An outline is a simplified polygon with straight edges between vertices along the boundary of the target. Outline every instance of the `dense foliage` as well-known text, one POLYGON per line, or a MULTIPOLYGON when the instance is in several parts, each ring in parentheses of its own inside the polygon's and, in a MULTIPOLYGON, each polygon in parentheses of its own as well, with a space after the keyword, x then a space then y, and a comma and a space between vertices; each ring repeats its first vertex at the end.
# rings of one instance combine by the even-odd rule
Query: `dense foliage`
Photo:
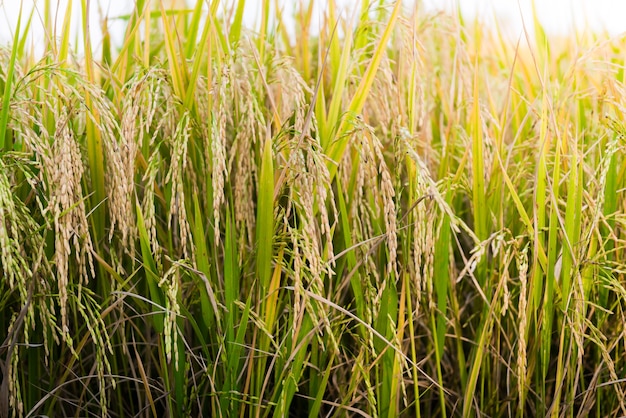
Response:
POLYGON ((45 1, 42 15, 22 13, 11 47, 0 52, 0 328, 0 416, 410 416, 626 416, 625 251, 626 200, 624 39, 581 34, 565 39, 547 38, 537 20, 532 31, 511 42, 500 30, 484 30, 455 16, 424 14, 419 6, 363 0, 360 11, 340 14, 329 0, 319 33, 312 23, 312 3, 303 2, 292 21, 266 0, 255 32, 241 25, 245 0, 227 10, 218 0, 194 3, 137 0, 120 48, 113 49, 104 19, 102 55, 96 57, 89 38, 89 0, 81 1, 82 17, 66 13, 64 19, 82 18, 81 56, 75 55, 70 32, 52 24, 53 6, 45 1), (34 19, 43 19, 47 35, 42 58, 30 52, 26 35, 34 19))

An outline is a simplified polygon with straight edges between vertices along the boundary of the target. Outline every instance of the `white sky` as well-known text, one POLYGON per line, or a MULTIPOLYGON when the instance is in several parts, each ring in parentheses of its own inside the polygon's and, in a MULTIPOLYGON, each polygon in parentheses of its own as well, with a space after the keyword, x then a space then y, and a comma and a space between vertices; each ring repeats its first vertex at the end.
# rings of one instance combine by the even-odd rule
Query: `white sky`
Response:
MULTIPOLYGON (((566 34, 574 29, 581 30, 590 29, 598 31, 606 30, 610 35, 616 35, 626 31, 626 1, 622 0, 535 0, 534 2, 539 19, 548 32, 555 34, 566 34)), ((424 4, 437 8, 451 8, 459 1, 464 15, 471 16, 479 15, 484 19, 491 19, 495 15, 509 26, 509 30, 520 32, 522 15, 527 25, 532 21, 532 11, 533 1, 527 0, 423 0, 424 4)))
MULTIPOLYGON (((574 28, 581 30, 590 29, 598 31, 606 30, 612 36, 626 31, 626 0, 534 0, 535 6, 540 20, 548 32, 555 34, 566 34, 574 28)), ((532 29, 532 0, 421 0, 425 7, 430 10, 444 9, 455 10, 457 4, 461 4, 461 10, 468 19, 478 15, 482 21, 488 22, 497 17, 510 35, 517 37, 522 31, 522 16, 528 29, 532 29)), ((23 21, 28 17, 27 13, 35 4, 36 10, 30 35, 35 49, 40 48, 43 40, 42 19, 44 2, 40 0, 0 0, 0 45, 7 45, 10 41, 17 22, 20 2, 23 2, 25 11, 23 21)), ((93 27, 92 40, 96 48, 100 41, 98 4, 110 18, 130 13, 134 0, 92 0, 91 23, 93 27)), ((246 7, 246 20, 251 27, 260 15, 259 0, 248 0, 246 7)), ((109 29, 115 43, 120 43, 124 24, 121 20, 109 19, 109 29)), ((80 26, 81 6, 79 0, 73 0, 74 33, 77 33, 80 26)), ((57 24, 61 26, 68 0, 53 0, 52 3, 58 5, 57 24)), ((336 0, 348 13, 352 13, 354 9, 353 5, 361 2, 355 0, 336 0)), ((281 0, 285 7, 285 16, 302 0, 281 0)), ((317 4, 324 4, 325 0, 316 0, 317 4)), ((317 10, 315 15, 320 16, 321 11, 317 10)), ((233 0, 229 0, 224 3, 232 4, 233 0)), ((404 0, 407 4, 412 0, 404 0)))

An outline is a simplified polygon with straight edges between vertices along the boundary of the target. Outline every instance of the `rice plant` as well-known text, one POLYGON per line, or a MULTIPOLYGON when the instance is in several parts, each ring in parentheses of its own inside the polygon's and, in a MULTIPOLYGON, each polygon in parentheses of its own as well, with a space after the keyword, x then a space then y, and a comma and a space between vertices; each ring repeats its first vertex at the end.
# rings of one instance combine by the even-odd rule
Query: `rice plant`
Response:
POLYGON ((294 16, 286 16, 277 1, 263 0, 255 28, 243 24, 245 2, 136 0, 130 15, 101 17, 102 45, 92 44, 89 16, 95 2, 80 0, 80 17, 61 10, 63 25, 54 25, 55 3, 45 0, 32 12, 25 1, 10 45, 0 51, 0 365, 0 417, 81 416, 427 417, 432 416, 626 416, 625 312, 626 300, 626 203, 625 36, 581 33, 562 39, 547 35, 538 20, 516 40, 454 14, 429 14, 417 3, 361 0, 358 10, 341 11, 333 0, 326 1, 319 29, 313 22, 315 0, 299 2, 294 16), (38 18, 45 27, 44 54, 35 53, 27 33, 38 18), (122 43, 116 47, 107 28, 112 18, 126 25, 122 43), (82 22, 78 38, 68 30, 73 18, 82 22))

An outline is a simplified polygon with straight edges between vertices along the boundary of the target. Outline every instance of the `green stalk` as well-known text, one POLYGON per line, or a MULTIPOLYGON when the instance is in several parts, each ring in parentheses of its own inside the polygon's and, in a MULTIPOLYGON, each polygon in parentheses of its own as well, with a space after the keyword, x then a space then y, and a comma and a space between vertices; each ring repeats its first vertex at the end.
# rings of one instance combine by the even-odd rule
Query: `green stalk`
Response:
MULTIPOLYGON (((488 236, 488 208, 485 191, 485 178, 483 132, 480 104, 479 91, 480 87, 479 78, 479 68, 477 60, 474 67, 473 99, 470 130, 472 139, 472 203, 474 223, 474 231, 479 240, 484 241, 488 236)), ((490 289, 486 282, 486 263, 482 258, 475 272, 478 284, 483 290, 489 299, 490 294, 490 289)))
MULTIPOLYGON (((548 117, 548 98, 547 89, 544 84, 541 112, 539 146, 540 144, 540 152, 537 164, 536 180, 534 194, 534 241, 537 248, 544 246, 545 238, 544 239, 546 220, 546 155, 551 146, 547 131, 548 117)), ((528 304, 529 317, 533 318, 533 321, 529 321, 529 327, 534 324, 538 330, 545 326, 540 321, 541 309, 534 310, 540 307, 544 287, 543 272, 539 266, 538 255, 534 255, 530 284, 530 296, 528 304)), ((545 415, 545 384, 543 380, 545 374, 547 363, 545 346, 551 343, 540 338, 539 345, 538 373, 536 374, 539 385, 539 396, 537 400, 537 407, 540 414, 545 415)), ((545 267, 546 274, 552 268, 548 261, 545 267)), ((545 324, 545 313, 543 313, 543 323, 545 324)), ((543 308, 547 307, 544 302, 543 308)))
MULTIPOLYGON (((100 116, 93 105, 93 98, 87 93, 85 99, 85 105, 94 118, 86 118, 86 146, 91 178, 91 189, 93 193, 90 202, 92 213, 90 220, 92 224, 92 240, 97 249, 101 240, 105 235, 105 226, 107 219, 105 200, 106 196, 104 176, 104 149, 99 126, 100 116)), ((91 45, 89 19, 89 1, 81 0, 85 56, 84 63, 87 80, 92 84, 97 84, 91 45)), ((106 285, 106 279, 97 281, 101 287, 99 291, 100 295, 109 295, 110 287, 106 285)), ((69 36, 69 30, 65 29, 65 41, 69 36)), ((71 7, 71 0, 68 9, 68 14, 71 7)), ((104 271, 100 270, 100 276, 104 271)))
MULTIPOLYGON (((548 379, 549 367, 551 356, 551 351, 553 328, 553 322, 555 314, 554 300, 555 290, 557 286, 556 282, 558 278, 555 271, 558 253, 557 240, 559 233, 558 209, 560 174, 560 145, 557 143, 552 182, 551 198, 548 237, 548 270, 546 273, 546 279, 544 299, 542 312, 541 337, 541 371, 544 382, 548 379)), ((555 393, 553 416, 558 416, 559 397, 561 393, 555 393)), ((558 384, 563 384, 559 379, 558 384)))
MULTIPOLYGON (((377 366, 378 394, 378 415, 393 417, 398 416, 397 406, 398 404, 398 380, 399 368, 397 355, 393 350, 389 350, 384 342, 380 340, 374 340, 374 346, 378 354, 382 357, 377 366)), ((396 332, 393 322, 397 321, 398 313, 398 294, 393 276, 390 276, 382 295, 380 307, 375 325, 375 329, 389 341, 394 341, 396 332)))
MULTIPOLYGON (((256 279, 258 287, 260 307, 259 311, 264 318, 268 309, 274 309, 266 304, 266 298, 269 294, 273 253, 274 219, 274 177, 272 140, 269 136, 265 142, 261 162, 261 170, 259 184, 256 223, 256 279)), ((256 373, 252 395, 257 396, 261 395, 263 381, 266 374, 265 368, 266 360, 264 356, 255 361, 256 373)), ((266 352, 271 342, 262 332, 259 336, 259 349, 266 352)), ((261 408, 259 403, 255 416, 260 416, 261 408)))
MULTIPOLYGON (((447 310, 448 284, 451 279, 449 269, 451 235, 450 226, 450 219, 448 215, 443 214, 439 227, 439 236, 435 243, 433 280, 434 280, 435 293, 437 301, 437 310, 432 321, 436 363, 438 380, 440 386, 439 393, 441 412, 441 417, 446 417, 446 400, 444 391, 445 383, 443 380, 441 365, 445 343, 445 337, 447 326, 447 310)), ((450 189, 447 187, 446 200, 450 199, 450 189)))
POLYGON ((7 141, 6 134, 7 136, 10 105, 15 68, 17 64, 17 60, 19 44, 19 37, 22 13, 23 2, 20 2, 20 6, 16 28, 14 42, 11 51, 11 55, 7 71, 6 83, 4 87, 2 98, 2 107, 0 110, 0 155, 9 150, 7 147, 11 145, 7 141))
POLYGON ((367 98, 382 59, 399 15, 402 2, 396 1, 387 25, 375 50, 371 61, 367 68, 351 101, 347 111, 348 117, 342 118, 335 135, 335 141, 328 143, 325 150, 330 159, 328 169, 332 180, 336 174, 337 164, 341 159, 348 145, 348 137, 346 134, 351 127, 352 120, 355 116, 360 114, 367 98))
POLYGON ((236 303, 239 299, 240 289, 240 268, 237 253, 237 240, 233 226, 232 217, 232 213, 229 209, 228 214, 226 218, 224 252, 224 298, 227 311, 226 315, 225 338, 224 346, 227 363, 226 378, 224 386, 224 390, 225 396, 220 397, 222 411, 226 412, 227 416, 234 416, 237 412, 237 406, 233 395, 240 392, 237 382, 237 378, 240 372, 240 360, 241 344, 244 342, 239 340, 240 336, 235 334, 235 326, 239 325, 239 332, 246 329, 247 324, 244 322, 240 322, 236 303))

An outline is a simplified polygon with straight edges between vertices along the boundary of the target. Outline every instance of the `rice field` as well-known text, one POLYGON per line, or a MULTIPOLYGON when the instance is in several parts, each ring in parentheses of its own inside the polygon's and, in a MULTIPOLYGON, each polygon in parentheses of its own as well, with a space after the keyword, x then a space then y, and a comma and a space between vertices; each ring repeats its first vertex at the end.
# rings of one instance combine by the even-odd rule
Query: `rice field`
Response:
POLYGON ((302 1, 290 18, 270 0, 264 0, 254 30, 243 24, 244 1, 135 0, 133 13, 118 18, 126 27, 121 46, 112 44, 108 19, 101 20, 102 47, 91 43, 88 0, 79 0, 81 15, 62 10, 60 19, 81 21, 80 37, 52 23, 56 8, 47 0, 39 3, 39 13, 22 12, 12 41, 0 54, 0 417, 72 416, 361 417, 609 417, 626 415, 626 108, 626 37, 584 33, 558 38, 546 34, 537 18, 519 38, 511 40, 500 27, 487 29, 456 14, 427 14, 418 3, 361 0, 359 9, 343 13, 329 0, 319 29, 313 25, 313 2, 302 1), (41 57, 26 36, 36 19, 43 20, 46 34, 41 57))

